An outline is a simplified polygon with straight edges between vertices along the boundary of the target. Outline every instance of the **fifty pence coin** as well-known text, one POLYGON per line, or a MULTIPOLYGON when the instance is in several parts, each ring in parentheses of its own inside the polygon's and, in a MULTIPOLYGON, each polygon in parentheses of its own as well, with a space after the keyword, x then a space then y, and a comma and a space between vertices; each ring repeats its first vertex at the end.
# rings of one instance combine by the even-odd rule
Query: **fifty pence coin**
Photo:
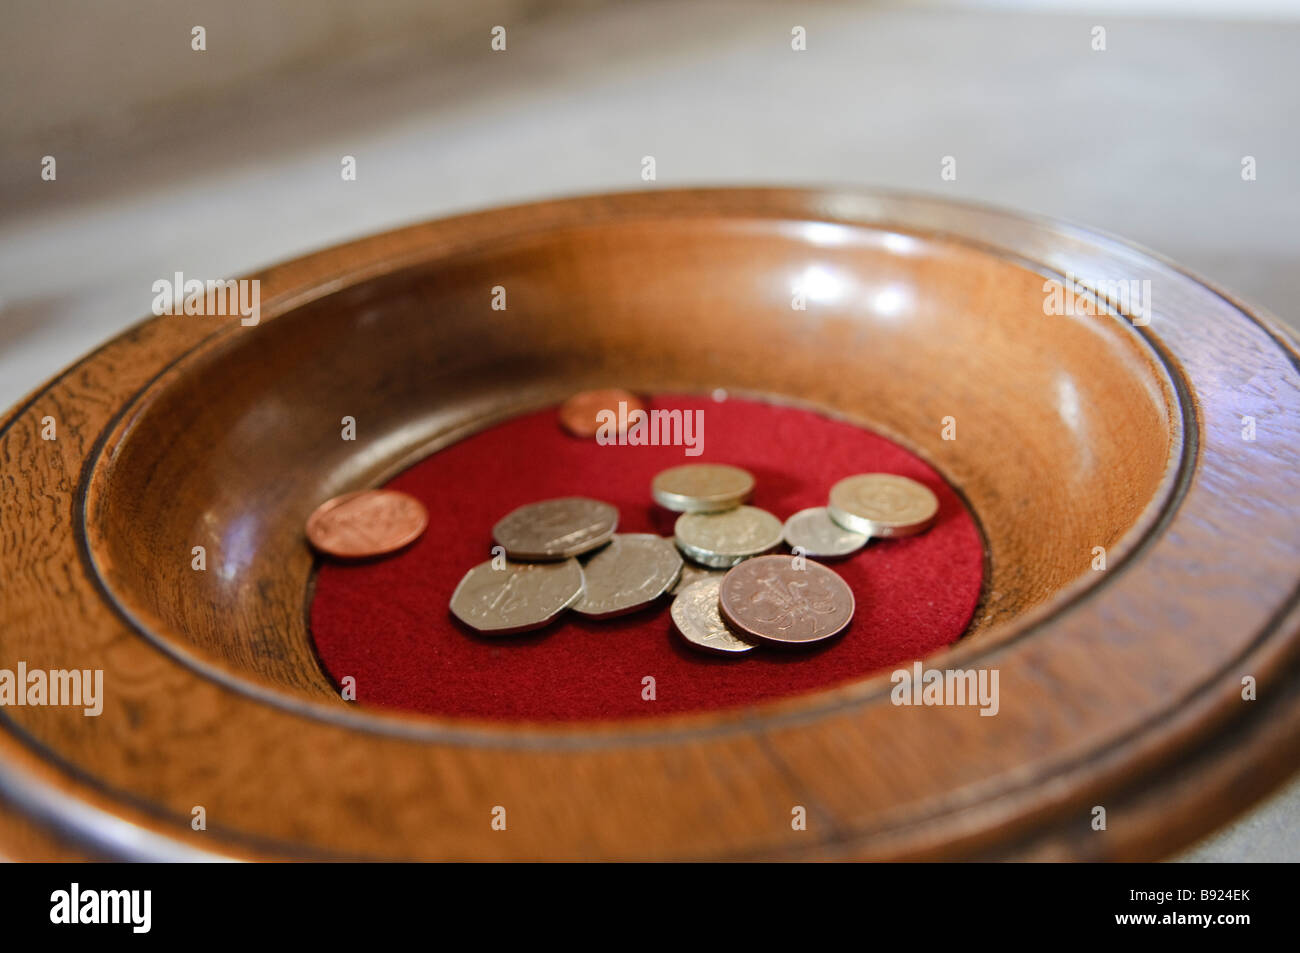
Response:
POLYGON ((428 523, 427 511, 421 502, 408 494, 389 490, 365 490, 332 498, 316 508, 307 521, 306 534, 311 545, 321 553, 345 559, 359 559, 391 553, 411 543, 423 533, 428 523))
POLYGON ((751 557, 768 551, 779 545, 782 539, 782 524, 776 517, 764 510, 749 506, 741 506, 721 513, 685 513, 677 519, 674 530, 676 544, 687 557, 703 565, 715 568, 729 567, 751 557))
POLYGON ((675 595, 694 583, 705 579, 714 578, 720 580, 726 572, 725 568, 713 569, 689 562, 683 563, 683 568, 678 580, 670 592, 675 595))
POLYGON ((602 618, 619 615, 647 606, 669 591, 677 581, 684 562, 671 541, 655 534, 615 534, 609 544, 583 561, 584 594, 573 607, 576 612, 591 617, 602 618))
POLYGON ((827 511, 833 521, 846 529, 876 537, 893 537, 913 535, 923 532, 933 526, 939 507, 937 497, 929 488, 914 480, 893 474, 874 473, 854 475, 841 480, 832 487, 827 511))
POLYGON ((588 438, 596 436, 602 426, 601 411, 612 412, 616 435, 626 428, 628 418, 634 410, 645 410, 645 404, 640 398, 626 390, 614 388, 586 391, 573 395, 560 408, 559 417, 562 427, 574 436, 588 438), (624 409, 620 413, 620 403, 624 409))
POLYGON ((670 611, 676 630, 692 647, 714 653, 731 654, 747 652, 756 647, 755 643, 746 641, 732 632, 722 620, 719 610, 719 590, 722 578, 706 578, 694 582, 679 592, 674 601, 670 611))
POLYGON ((583 571, 576 559, 545 563, 507 563, 498 569, 491 560, 474 567, 462 579, 450 599, 450 610, 454 616, 469 627, 486 634, 507 634, 539 628, 553 621, 581 597, 583 590, 583 571))
POLYGON ((654 501, 671 511, 693 513, 718 512, 737 507, 747 499, 754 489, 755 481, 752 475, 741 468, 719 464, 685 464, 661 472, 654 477, 651 488, 654 501))
POLYGON ((567 497, 541 501, 519 507, 498 522, 493 529, 493 539, 504 548, 509 558, 519 560, 559 560, 579 555, 605 544, 613 535, 618 522, 618 509, 610 504, 582 497, 567 497))
POLYGON ((855 612, 855 601, 851 588, 836 572, 817 562, 802 560, 797 569, 793 557, 773 555, 747 560, 728 572, 719 586, 719 607, 722 618, 743 638, 783 647, 796 647, 816 643, 837 635, 847 627, 855 612))
POLYGON ((791 516, 784 525, 783 535, 786 543, 793 549, 797 548, 804 555, 816 558, 834 558, 846 556, 858 551, 868 542, 868 535, 845 529, 831 519, 825 507, 815 507, 802 510, 791 516))

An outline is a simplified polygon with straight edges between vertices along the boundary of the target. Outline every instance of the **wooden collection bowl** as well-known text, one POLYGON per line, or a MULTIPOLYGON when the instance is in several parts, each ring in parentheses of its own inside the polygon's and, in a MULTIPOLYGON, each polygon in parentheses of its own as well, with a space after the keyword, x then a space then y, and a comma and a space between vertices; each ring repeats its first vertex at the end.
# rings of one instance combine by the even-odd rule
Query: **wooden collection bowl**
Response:
POLYGON ((403 228, 263 271, 260 324, 200 315, 154 317, 102 346, 8 413, 1 428, 0 667, 103 669, 107 700, 99 718, 69 708, 0 707, 0 848, 15 856, 330 858, 1144 858, 1162 856, 1220 824, 1289 775, 1300 756, 1298 389, 1296 348, 1273 321, 1147 252, 1074 227, 933 199, 888 194, 770 190, 703 190, 590 197, 493 211, 403 228), (985 592, 967 635, 926 667, 998 669, 1001 711, 893 706, 888 675, 748 709, 600 724, 507 724, 405 716, 343 703, 315 657, 304 618, 314 570, 302 525, 323 498, 375 484, 437 448, 504 418, 601 384, 645 390, 754 392, 821 406, 887 435, 930 461, 966 499, 987 540, 985 592), (1052 282, 1137 281, 1150 312, 1130 315, 1100 286, 1078 292, 1099 314, 1045 314, 1052 282), (494 806, 509 805, 509 834, 490 829, 494 806), (357 441, 338 439, 343 416, 357 419, 357 441), (190 569, 195 545, 207 549, 208 571, 190 569), (806 807, 807 831, 792 830, 793 807, 806 807), (496 286, 507 288, 507 310, 490 307, 496 286))

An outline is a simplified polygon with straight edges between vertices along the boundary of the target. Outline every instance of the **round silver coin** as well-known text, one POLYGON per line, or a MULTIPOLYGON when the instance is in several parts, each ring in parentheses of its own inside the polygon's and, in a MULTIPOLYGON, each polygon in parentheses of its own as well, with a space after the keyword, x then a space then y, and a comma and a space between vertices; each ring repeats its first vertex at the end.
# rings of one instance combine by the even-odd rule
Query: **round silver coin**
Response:
POLYGON ((693 513, 724 511, 738 506, 748 498, 755 486, 755 479, 749 472, 737 467, 720 464, 686 464, 660 472, 654 477, 651 488, 652 496, 656 503, 672 511, 693 513))
POLYGON ((720 580, 725 574, 726 568, 713 569, 690 562, 685 562, 678 580, 670 591, 674 596, 696 582, 707 579, 716 578, 720 580))
POLYGON ((804 555, 815 558, 835 558, 849 555, 861 549, 869 539, 867 535, 843 528, 831 519, 825 507, 814 507, 802 510, 791 516, 784 525, 783 535, 786 543, 793 549, 798 549, 804 555))
POLYGON ((616 534, 609 544, 586 559, 583 566, 585 584, 583 596, 573 605, 575 611, 586 616, 604 618, 623 614, 647 606, 666 593, 674 586, 682 570, 683 560, 671 541, 655 534, 616 534))
POLYGON ((608 542, 615 532, 619 516, 617 508, 607 503, 583 497, 564 497, 522 505, 500 520, 493 528, 493 537, 511 559, 535 561, 560 560, 586 553, 608 542))
POLYGON ((750 506, 741 506, 721 513, 687 513, 678 518, 675 525, 675 542, 684 555, 698 563, 713 568, 731 567, 748 558, 767 552, 780 544, 782 539, 782 524, 776 517, 764 510, 750 506))
POLYGON ((723 622, 719 609, 719 590, 722 580, 719 576, 697 580, 682 590, 675 598, 670 611, 676 631, 694 648, 718 654, 733 654, 751 651, 756 645, 740 638, 723 622))
POLYGON ((939 504, 936 496, 929 488, 914 480, 894 474, 873 473, 851 476, 841 480, 832 487, 827 511, 833 521, 846 529, 875 537, 897 537, 917 534, 931 528, 937 516, 939 504))
POLYGON ((536 563, 505 563, 504 568, 496 568, 491 560, 474 567, 462 579, 451 597, 450 610, 457 619, 479 632, 490 634, 506 634, 539 628, 553 621, 580 598, 583 592, 583 570, 575 558, 558 562, 536 563))

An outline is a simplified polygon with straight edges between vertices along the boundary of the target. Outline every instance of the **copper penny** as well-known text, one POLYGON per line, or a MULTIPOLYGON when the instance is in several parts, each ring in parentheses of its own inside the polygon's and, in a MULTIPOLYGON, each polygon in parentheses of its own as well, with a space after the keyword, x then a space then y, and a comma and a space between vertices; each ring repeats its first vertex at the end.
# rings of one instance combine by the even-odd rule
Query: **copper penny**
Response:
POLYGON ((611 411, 616 428, 615 433, 621 433, 626 424, 629 415, 635 410, 645 410, 645 403, 634 394, 622 389, 612 388, 579 392, 569 398, 559 409, 560 423, 569 433, 577 437, 588 438, 596 436, 601 426, 601 411, 611 411), (621 412, 620 404, 626 405, 621 412))
POLYGON ((817 562, 788 556, 773 555, 751 558, 731 569, 723 579, 719 589, 719 607, 722 618, 744 639, 784 647, 796 647, 816 643, 837 635, 847 627, 854 614, 855 602, 852 590, 837 573, 817 562))
POLYGON ((426 529, 428 521, 427 511, 421 502, 408 494, 389 490, 365 490, 335 497, 318 506, 306 523, 306 533, 309 541, 316 550, 324 554, 345 559, 359 559, 387 554, 400 549, 417 539, 426 529))

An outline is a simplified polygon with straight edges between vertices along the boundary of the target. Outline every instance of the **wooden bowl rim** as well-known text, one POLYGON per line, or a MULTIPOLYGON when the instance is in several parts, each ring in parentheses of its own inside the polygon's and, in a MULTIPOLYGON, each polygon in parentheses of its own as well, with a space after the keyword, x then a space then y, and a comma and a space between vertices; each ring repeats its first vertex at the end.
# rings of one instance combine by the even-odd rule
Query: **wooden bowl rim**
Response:
MULTIPOLYGON (((743 729, 755 715, 771 724, 832 713, 844 707, 880 700, 889 694, 889 673, 883 672, 809 692, 750 705, 616 722, 538 722, 451 718, 356 706, 342 708, 254 681, 164 635, 167 625, 150 613, 130 610, 115 596, 87 537, 88 503, 107 448, 121 445, 139 411, 194 364, 214 358, 214 352, 233 343, 239 327, 229 324, 173 358, 166 370, 126 400, 86 461, 87 478, 78 489, 76 528, 82 559, 106 599, 119 616, 159 650, 233 690, 288 711, 358 729, 417 739, 511 746, 528 737, 528 745, 567 747, 627 743, 627 733, 651 743, 743 729)), ((1106 585, 1169 520, 1180 501, 1179 477, 1195 459, 1195 444, 1186 440, 1188 415, 1194 416, 1186 383, 1164 350, 1122 320, 1119 331, 1140 338, 1159 369, 1164 372, 1165 400, 1170 404, 1173 447, 1162 480, 1135 523, 1108 551, 1108 572, 1101 577, 1080 576, 1042 604, 973 643, 964 640, 925 657, 967 665, 1034 633, 1080 600, 1106 585)), ((540 222, 531 232, 502 230, 444 256, 420 254, 383 274, 387 277, 426 266, 432 257, 441 262, 472 258, 479 250, 554 232, 622 222, 615 208, 611 220, 567 222, 555 227, 540 222)), ((914 236, 933 241, 957 243, 1052 279, 1065 276, 973 236, 911 231, 914 236)), ((377 485, 434 452, 477 431, 469 429, 410 448, 387 469, 377 485)), ((942 464, 902 434, 885 434, 925 461, 947 480, 942 464)), ((319 296, 312 292, 263 316, 263 322, 273 320, 319 296)), ((978 512, 967 506, 983 538, 987 538, 978 512)), ((672 218, 693 218, 689 208, 673 209, 672 218)), ((531 212, 532 205, 501 209, 498 213, 531 212)), ((458 217, 464 219, 498 215, 491 211, 458 217)), ((326 292, 330 295, 354 284, 351 280, 326 292)), ((961 487, 948 480, 950 487, 965 500, 961 487)), ((1113 307, 1102 305, 1110 315, 1123 318, 1113 307)), ((366 239, 327 251, 342 251, 366 239)), ((883 226, 846 222, 877 230, 883 226)), ((303 613, 310 610, 310 586, 303 613)), ((769 220, 784 221, 779 211, 769 220)), ((379 276, 367 275, 356 284, 379 276)))
MULTIPOLYGON (((1254 325, 1286 356, 1292 376, 1299 366, 1294 346, 1271 317, 1247 309, 1208 284, 1134 246, 1077 227, 935 199, 894 194, 745 189, 626 194, 573 199, 474 214, 411 227, 320 252, 264 271, 264 321, 351 285, 472 248, 527 226, 540 230, 638 216, 744 215, 802 221, 831 221, 975 245, 1059 278, 1071 270, 1058 267, 1072 259, 1058 248, 1035 259, 1032 238, 1046 236, 1106 260, 1136 263, 1216 307, 1220 318, 1254 325), (1002 243, 1017 235, 1032 247, 1007 249, 1002 243), (324 281, 311 275, 335 275, 324 281)), ((289 713, 334 721, 341 715, 349 729, 377 722, 407 740, 488 747, 585 751, 659 745, 798 728, 881 701, 882 677, 730 713, 679 716, 610 725, 430 724, 434 720, 372 713, 356 719, 353 712, 297 700, 289 713)), ((1217 459, 1200 439, 1207 412, 1216 412, 1218 393, 1198 388, 1184 340, 1165 341, 1142 332, 1174 380, 1188 424, 1179 457, 1172 459, 1160 492, 1126 539, 1129 552, 1098 581, 1084 577, 997 638, 942 654, 947 668, 997 656, 1009 660, 1022 640, 1050 637, 1064 615, 1098 601, 1168 537, 1171 526, 1189 515, 1183 508, 1206 464, 1217 459)), ((95 574, 82 523, 87 490, 109 438, 137 403, 238 330, 237 320, 208 333, 187 329, 166 336, 169 357, 162 370, 118 405, 84 457, 74 494, 78 519, 70 529, 101 603, 85 616, 87 623, 121 611, 95 574)), ((1268 622, 1239 648, 1238 659, 1255 658, 1269 662, 1257 670, 1283 684, 1295 656, 1297 591, 1269 606, 1268 622)), ((0 437, 33 411, 41 398, 75 373, 103 361, 112 349, 130 350, 139 335, 164 331, 165 320, 155 317, 102 346, 29 397, 0 424, 0 437)), ((1195 711, 1202 728, 1231 722, 1221 690, 1213 704, 1167 705, 1164 718, 1171 723, 1184 721, 1195 711)), ((1286 474, 1269 470, 1247 475, 1254 492, 1286 492, 1286 474)), ((285 696, 220 680, 221 687, 282 706, 285 696)), ((125 620, 157 648, 157 636, 129 617, 125 620)), ((188 669, 211 678, 199 659, 179 659, 188 669)), ((59 763, 60 757, 31 737, 22 740, 59 763)), ((1202 679, 1221 688, 1229 665, 1202 679)), ((1166 725, 1166 749, 1181 734, 1166 725)), ((23 734, 5 712, 0 712, 11 733, 23 734)), ((0 791, 6 767, 0 762, 0 791)), ((1104 746, 1096 759, 1113 753, 1104 746)), ((174 646, 162 646, 175 659, 174 646)))

